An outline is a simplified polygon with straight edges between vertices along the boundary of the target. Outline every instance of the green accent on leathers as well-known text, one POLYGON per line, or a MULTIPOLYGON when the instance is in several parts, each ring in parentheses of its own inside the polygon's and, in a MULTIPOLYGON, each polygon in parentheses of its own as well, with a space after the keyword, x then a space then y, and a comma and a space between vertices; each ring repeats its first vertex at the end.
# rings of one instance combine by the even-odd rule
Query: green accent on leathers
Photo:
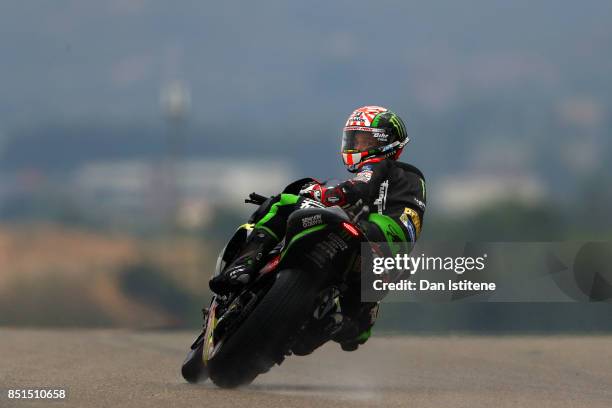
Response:
POLYGON ((375 213, 369 215, 368 221, 377 225, 383 233, 389 245, 391 251, 394 255, 400 252, 402 248, 408 241, 403 230, 394 219, 386 215, 375 213))

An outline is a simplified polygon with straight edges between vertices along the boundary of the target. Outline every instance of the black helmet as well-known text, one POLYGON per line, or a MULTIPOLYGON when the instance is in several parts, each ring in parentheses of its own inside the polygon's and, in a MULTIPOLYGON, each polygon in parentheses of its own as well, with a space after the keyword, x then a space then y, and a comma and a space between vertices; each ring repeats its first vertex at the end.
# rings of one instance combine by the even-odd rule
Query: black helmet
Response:
POLYGON ((384 107, 374 106, 364 106, 354 111, 349 117, 344 127, 341 151, 344 163, 350 172, 357 172, 365 163, 383 160, 385 158, 397 159, 400 155, 404 146, 409 140, 403 121, 398 115, 384 107))

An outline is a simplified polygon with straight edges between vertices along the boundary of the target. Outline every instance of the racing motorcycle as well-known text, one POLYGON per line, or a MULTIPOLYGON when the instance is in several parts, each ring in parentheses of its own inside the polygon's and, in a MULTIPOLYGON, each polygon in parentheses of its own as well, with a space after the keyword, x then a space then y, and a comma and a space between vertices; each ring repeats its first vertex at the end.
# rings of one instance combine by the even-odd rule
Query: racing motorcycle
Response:
MULTIPOLYGON (((214 295, 208 308, 204 309, 204 323, 202 331, 193 343, 182 366, 182 375, 187 382, 194 383, 211 379, 218 387, 231 388, 251 383, 258 375, 266 372, 275 364, 281 364, 286 357, 292 355, 306 355, 331 338, 331 334, 340 324, 335 316, 341 315, 339 298, 347 289, 347 275, 360 266, 360 243, 366 239, 357 222, 369 212, 367 206, 362 206, 354 216, 339 207, 326 207, 317 201, 305 198, 300 209, 294 211, 288 219, 285 238, 269 253, 255 279, 234 292, 224 296, 214 295)), ((218 257, 215 274, 219 274, 238 256, 255 224, 244 224, 237 229, 218 257)), ((299 188, 313 179, 301 179, 289 185, 282 193, 299 194, 299 188)), ((260 205, 266 201, 266 197, 253 192, 245 202, 260 205)))

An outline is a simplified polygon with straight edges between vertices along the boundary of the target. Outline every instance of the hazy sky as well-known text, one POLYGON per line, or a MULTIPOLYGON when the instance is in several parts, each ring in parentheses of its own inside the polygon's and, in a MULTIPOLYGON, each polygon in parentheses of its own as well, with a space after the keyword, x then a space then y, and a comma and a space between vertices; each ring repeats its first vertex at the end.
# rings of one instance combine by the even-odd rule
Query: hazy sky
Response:
POLYGON ((612 98, 612 2, 497 0, 465 1, 329 1, 289 2, 282 0, 247 2, 132 0, 93 1, 57 0, 44 2, 12 0, 0 2, 0 133, 19 141, 2 159, 4 166, 70 166, 87 161, 148 154, 152 145, 163 146, 165 132, 160 105, 160 88, 176 78, 187 84, 192 102, 189 123, 193 132, 185 151, 195 155, 282 156, 302 172, 324 178, 344 172, 339 160, 340 130, 348 113, 360 105, 375 104, 391 107, 404 118, 412 141, 403 157, 436 178, 468 172, 501 175, 520 173, 539 178, 548 189, 573 192, 581 179, 607 165, 612 98))
POLYGON ((238 113, 241 119, 265 126, 281 118, 305 122, 331 123, 355 106, 367 103, 387 104, 406 114, 417 109, 441 113, 478 95, 499 93, 501 99, 529 92, 545 97, 560 94, 596 95, 610 91, 612 2, 606 1, 464 1, 422 2, 392 1, 236 2, 137 0, 88 1, 56 0, 52 2, 24 1, 3 1, 0 5, 0 125, 52 118, 116 118, 128 120, 150 119, 159 116, 159 95, 161 84, 178 77, 190 85, 193 102, 193 117, 203 122, 227 119, 238 113))

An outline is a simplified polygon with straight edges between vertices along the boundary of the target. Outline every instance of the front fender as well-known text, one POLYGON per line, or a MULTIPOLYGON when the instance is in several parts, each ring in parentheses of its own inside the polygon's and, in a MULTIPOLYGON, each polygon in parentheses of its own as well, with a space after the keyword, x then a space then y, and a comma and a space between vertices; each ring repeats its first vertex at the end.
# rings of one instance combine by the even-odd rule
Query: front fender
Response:
POLYGON ((214 274, 213 276, 218 276, 228 263, 233 260, 244 245, 249 235, 254 228, 254 224, 246 224, 240 225, 223 249, 221 250, 216 263, 214 274))

